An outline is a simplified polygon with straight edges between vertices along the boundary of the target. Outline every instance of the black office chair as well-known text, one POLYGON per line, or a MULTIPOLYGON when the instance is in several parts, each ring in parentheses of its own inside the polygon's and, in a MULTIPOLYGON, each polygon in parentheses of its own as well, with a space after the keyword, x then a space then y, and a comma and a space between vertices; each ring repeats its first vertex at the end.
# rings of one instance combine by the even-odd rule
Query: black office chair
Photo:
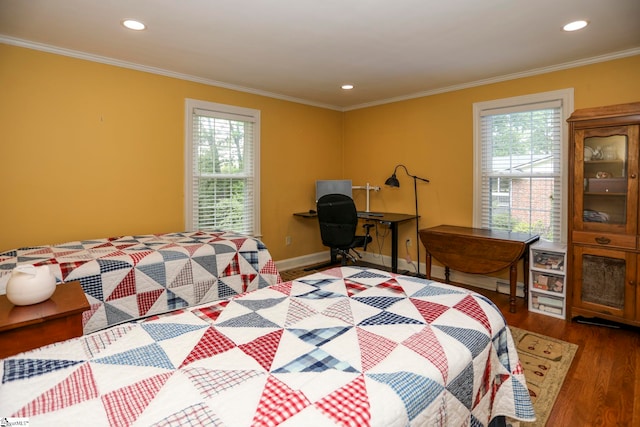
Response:
POLYGON ((357 211, 353 200, 348 196, 341 194, 328 194, 321 197, 317 202, 317 212, 321 236, 323 244, 331 249, 332 253, 332 261, 335 255, 341 255, 341 264, 346 265, 348 259, 355 263, 357 259, 350 253, 353 252, 361 259, 361 255, 354 248, 362 248, 366 251, 367 246, 372 240, 369 232, 373 224, 363 224, 366 231, 365 235, 356 235, 358 220, 357 211))

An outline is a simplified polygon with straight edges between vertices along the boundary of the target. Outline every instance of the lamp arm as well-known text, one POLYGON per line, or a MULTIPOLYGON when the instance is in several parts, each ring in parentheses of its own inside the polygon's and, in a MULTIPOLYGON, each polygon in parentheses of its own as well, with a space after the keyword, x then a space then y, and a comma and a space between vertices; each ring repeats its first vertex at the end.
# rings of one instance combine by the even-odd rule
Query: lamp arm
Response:
POLYGON ((394 169, 393 175, 395 175, 399 167, 402 167, 407 175, 412 178, 423 181, 424 182, 430 182, 428 179, 419 177, 415 175, 412 175, 408 170, 405 165, 401 164, 398 164, 394 169))

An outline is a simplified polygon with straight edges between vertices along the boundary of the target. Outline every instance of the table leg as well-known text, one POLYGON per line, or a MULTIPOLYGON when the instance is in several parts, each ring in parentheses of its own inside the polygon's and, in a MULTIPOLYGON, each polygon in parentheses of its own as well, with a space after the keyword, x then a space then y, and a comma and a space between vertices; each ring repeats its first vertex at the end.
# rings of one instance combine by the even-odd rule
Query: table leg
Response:
POLYGON ((524 297, 525 303, 527 302, 529 295, 529 249, 527 245, 525 248, 523 260, 523 267, 524 275, 523 279, 524 287, 524 297))
POLYGON ((428 252, 427 251, 425 259, 426 269, 425 275, 426 279, 432 280, 431 279, 431 274, 432 258, 431 254, 428 252))
POLYGON ((445 283, 450 283, 450 268, 447 266, 445 266, 445 283))
POLYGON ((510 267, 510 306, 509 310, 512 314, 516 312, 516 302, 517 280, 517 261, 512 263, 510 267))

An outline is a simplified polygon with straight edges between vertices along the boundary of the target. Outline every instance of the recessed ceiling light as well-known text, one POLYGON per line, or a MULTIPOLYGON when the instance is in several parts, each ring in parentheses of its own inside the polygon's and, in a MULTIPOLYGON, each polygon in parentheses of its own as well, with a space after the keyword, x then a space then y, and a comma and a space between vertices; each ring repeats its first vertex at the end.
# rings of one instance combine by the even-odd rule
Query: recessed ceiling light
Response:
POLYGON ((127 19, 122 21, 122 25, 127 28, 132 30, 139 31, 146 29, 146 25, 143 23, 139 21, 130 19, 127 19))
POLYGON ((568 32, 575 31, 579 30, 586 27, 588 24, 588 22, 584 20, 579 20, 566 24, 563 28, 563 30, 568 32))
POLYGON ((344 90, 350 90, 354 88, 354 85, 350 84, 345 84, 340 87, 344 90))

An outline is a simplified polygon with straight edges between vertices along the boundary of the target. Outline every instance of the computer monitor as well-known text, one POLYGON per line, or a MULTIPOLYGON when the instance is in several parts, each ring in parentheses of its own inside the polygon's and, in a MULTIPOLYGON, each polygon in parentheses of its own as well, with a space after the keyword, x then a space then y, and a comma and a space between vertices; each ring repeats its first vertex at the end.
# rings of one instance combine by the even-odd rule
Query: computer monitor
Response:
POLYGON ((322 195, 330 194, 343 194, 352 197, 352 180, 316 180, 316 203, 322 195))

